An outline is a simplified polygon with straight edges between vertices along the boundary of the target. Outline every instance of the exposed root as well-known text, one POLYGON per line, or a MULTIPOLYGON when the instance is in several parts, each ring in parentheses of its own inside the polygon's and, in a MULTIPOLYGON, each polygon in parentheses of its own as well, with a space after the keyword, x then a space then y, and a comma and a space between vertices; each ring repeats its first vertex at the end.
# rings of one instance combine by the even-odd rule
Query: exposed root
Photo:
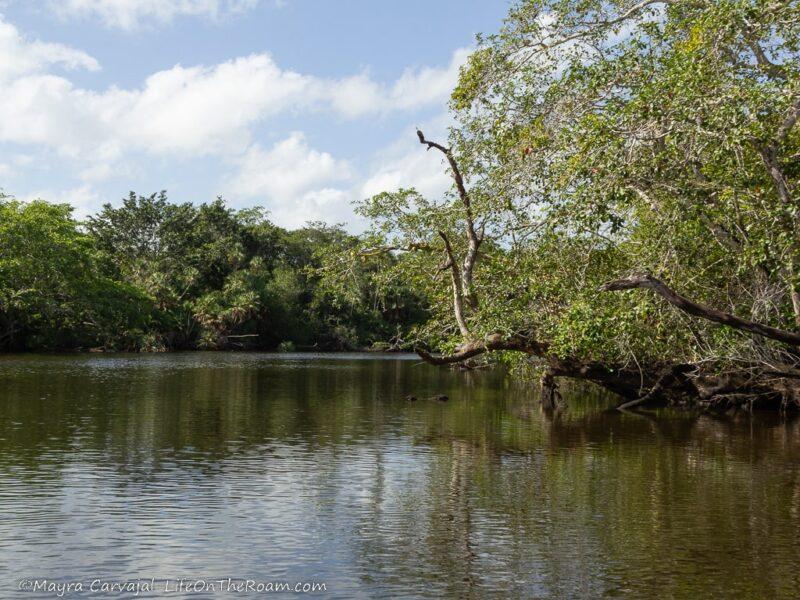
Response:
POLYGON ((639 398, 622 403, 617 408, 621 410, 629 409, 661 399, 665 391, 671 386, 677 383, 683 383, 686 374, 696 367, 690 364, 677 364, 664 369, 655 384, 651 387, 650 391, 639 398))
POLYGON ((622 410, 658 403, 672 405, 695 406, 710 410, 748 409, 768 409, 784 411, 800 409, 800 380, 795 369, 778 370, 751 365, 731 373, 717 373, 711 365, 686 363, 653 365, 645 365, 635 368, 569 358, 559 358, 550 353, 549 345, 518 335, 507 338, 490 336, 484 341, 464 344, 451 356, 434 356, 423 350, 417 350, 418 354, 429 363, 436 365, 462 364, 477 356, 496 351, 512 351, 525 353, 545 368, 541 381, 541 401, 544 408, 551 409, 564 400, 558 391, 556 378, 561 377, 592 382, 622 397, 624 401, 617 407, 622 410))

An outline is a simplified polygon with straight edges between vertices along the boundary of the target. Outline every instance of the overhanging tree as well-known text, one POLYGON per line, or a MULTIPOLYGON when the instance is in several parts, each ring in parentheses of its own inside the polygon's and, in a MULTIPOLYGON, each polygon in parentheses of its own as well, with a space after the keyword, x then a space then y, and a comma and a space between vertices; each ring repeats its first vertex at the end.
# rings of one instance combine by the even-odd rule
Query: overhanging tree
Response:
POLYGON ((430 323, 417 332, 418 338, 446 352, 439 357, 422 350, 422 357, 437 364, 461 362, 487 352, 514 351, 542 366, 549 399, 554 375, 591 379, 637 402, 694 395, 716 405, 761 400, 797 405, 800 310, 800 202, 796 194, 800 165, 800 140, 796 127, 800 110, 800 10, 796 1, 704 0, 639 1, 528 0, 515 5, 500 33, 484 38, 463 71, 451 102, 458 121, 447 146, 418 135, 422 144, 441 155, 454 180, 453 194, 434 202, 411 190, 379 195, 360 206, 375 225, 365 241, 366 253, 389 251, 405 255, 393 274, 413 282, 435 300, 430 323))

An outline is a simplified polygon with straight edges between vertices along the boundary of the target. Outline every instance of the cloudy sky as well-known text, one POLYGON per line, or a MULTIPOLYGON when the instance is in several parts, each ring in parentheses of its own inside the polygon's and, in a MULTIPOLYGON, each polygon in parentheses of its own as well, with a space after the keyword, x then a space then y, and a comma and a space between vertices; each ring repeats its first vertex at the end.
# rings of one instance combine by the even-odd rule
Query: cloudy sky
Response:
POLYGON ((105 202, 117 203, 131 189, 143 194, 167 189, 172 200, 202 202, 222 194, 233 207, 264 205, 278 224, 294 228, 309 220, 348 222, 351 230, 359 227, 352 217, 350 201, 387 189, 412 185, 429 194, 439 194, 448 183, 438 158, 421 150, 413 127, 422 126, 429 136, 442 135, 448 123, 446 100, 477 32, 496 30, 508 6, 506 0, 0 0, 0 189, 21 199, 37 197, 74 204, 78 215, 88 214, 105 202))

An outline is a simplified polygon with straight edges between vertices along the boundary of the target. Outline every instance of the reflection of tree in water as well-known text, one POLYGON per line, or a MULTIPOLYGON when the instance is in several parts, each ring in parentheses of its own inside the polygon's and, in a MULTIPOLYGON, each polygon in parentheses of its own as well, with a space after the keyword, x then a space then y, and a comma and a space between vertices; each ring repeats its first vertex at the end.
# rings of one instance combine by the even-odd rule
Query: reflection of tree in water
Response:
MULTIPOLYGON (((365 582, 390 594, 412 583, 431 595, 578 596, 605 592, 686 597, 704 589, 710 596, 727 584, 735 595, 784 595, 800 558, 800 421, 760 414, 725 417, 674 412, 624 414, 604 411, 604 400, 580 393, 564 411, 541 412, 530 390, 486 373, 457 374, 404 363, 367 362, 310 368, 202 368, 186 370, 142 369, 96 380, 85 373, 56 374, 47 379, 34 372, 10 379, 0 420, 0 474, 9 469, 40 482, 44 470, 57 481, 75 464, 104 465, 117 473, 116 485, 133 486, 172 471, 206 482, 251 482, 230 492, 275 494, 276 499, 303 495, 296 502, 342 543, 365 582), (409 392, 421 397, 448 393, 450 402, 402 400, 409 392)), ((250 507, 276 500, 246 497, 250 507)), ((210 494, 211 502, 233 502, 210 494)))
MULTIPOLYGON (((448 573, 450 591, 460 590, 463 596, 471 596, 480 578, 475 568, 476 554, 473 544, 472 510, 471 503, 472 474, 475 467, 475 448, 472 444, 459 440, 452 440, 449 456, 449 480, 441 493, 431 496, 435 499, 428 518, 430 530, 430 546, 443 573, 448 573), (436 548, 444 548, 445 552, 436 557, 436 548)), ((430 482, 438 487, 440 482, 438 478, 430 482)), ((442 475, 446 477, 446 460, 442 475)))
MULTIPOLYGON (((800 558, 798 504, 800 481, 800 420, 781 421, 772 414, 721 418, 709 415, 655 415, 599 413, 570 418, 569 414, 554 415, 547 425, 548 452, 543 477, 545 494, 537 497, 539 507, 554 514, 549 523, 560 521, 559 543, 568 538, 575 541, 573 553, 592 542, 598 546, 585 558, 572 562, 575 572, 591 573, 592 567, 604 567, 593 574, 595 587, 610 590, 639 589, 642 594, 658 593, 658 586, 677 595, 688 595, 705 585, 740 596, 792 596, 786 582, 792 581, 792 567, 800 558), (640 573, 652 573, 650 582, 639 581, 640 573)), ((563 561, 567 553, 550 553, 550 572, 559 572, 553 562, 563 561)))
POLYGON ((501 575, 484 566, 481 555, 491 554, 495 563, 514 564, 510 572, 523 573, 528 586, 518 592, 578 595, 604 590, 610 593, 636 589, 643 594, 659 594, 662 586, 674 595, 689 594, 705 585, 727 587, 742 594, 787 596, 786 583, 793 581, 792 567, 800 558, 800 548, 795 533, 800 530, 800 419, 782 420, 771 413, 728 417, 671 412, 662 414, 570 411, 549 414, 513 405, 493 428, 494 436, 474 427, 468 410, 454 411, 438 423, 427 421, 424 434, 417 437, 418 443, 434 446, 449 462, 453 495, 440 493, 443 477, 432 477, 427 491, 437 501, 431 509, 434 515, 458 514, 464 537, 441 535, 438 553, 445 557, 462 557, 465 546, 473 553, 467 565, 485 581, 497 582, 501 575), (528 436, 516 433, 512 419, 528 424, 528 436), (654 573, 649 581, 640 581, 640 573, 654 573))

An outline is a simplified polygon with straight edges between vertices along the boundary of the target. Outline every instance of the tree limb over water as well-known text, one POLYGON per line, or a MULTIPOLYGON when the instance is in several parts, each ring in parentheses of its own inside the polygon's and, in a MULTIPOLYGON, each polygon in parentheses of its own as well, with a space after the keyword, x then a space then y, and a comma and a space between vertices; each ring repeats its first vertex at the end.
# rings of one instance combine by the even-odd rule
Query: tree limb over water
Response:
POLYGON ((513 353, 544 372, 542 383, 550 405, 557 399, 554 377, 590 380, 625 397, 624 408, 659 402, 698 402, 706 406, 800 406, 800 236, 798 121, 800 117, 800 4, 793 2, 612 0, 600 4, 569 0, 524 0, 514 7, 500 32, 485 36, 462 70, 451 100, 457 124, 446 143, 430 140, 418 130, 419 143, 444 155, 454 184, 452 193, 433 203, 406 189, 370 205, 370 216, 385 220, 382 227, 401 241, 425 240, 445 255, 434 266, 417 255, 412 274, 430 290, 432 320, 419 339, 456 350, 442 355, 419 349, 420 357, 435 365, 453 365, 497 352, 513 353), (653 302, 644 295, 595 293, 647 289, 667 302, 653 302), (447 294, 439 276, 424 282, 421 272, 447 272, 447 294), (669 284, 647 273, 666 273, 669 284), (644 271, 619 279, 634 266, 644 271))
POLYGON ((648 274, 635 274, 628 277, 608 282, 599 287, 599 291, 617 291, 639 289, 649 289, 663 298, 669 303, 679 309, 691 315, 728 326, 735 329, 755 334, 794 346, 800 346, 800 334, 749 321, 692 301, 680 295, 658 279, 648 274))

